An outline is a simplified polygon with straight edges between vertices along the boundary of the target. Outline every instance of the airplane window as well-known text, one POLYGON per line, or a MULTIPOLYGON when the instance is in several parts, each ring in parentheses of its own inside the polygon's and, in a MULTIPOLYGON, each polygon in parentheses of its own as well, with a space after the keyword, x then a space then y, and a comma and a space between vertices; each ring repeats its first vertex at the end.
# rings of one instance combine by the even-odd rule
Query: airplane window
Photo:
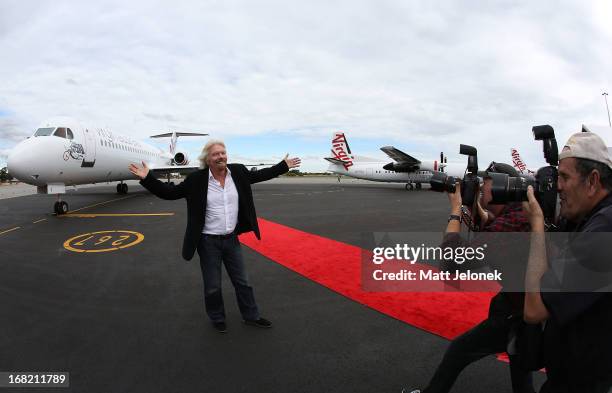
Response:
POLYGON ((49 128, 38 128, 34 135, 35 137, 40 136, 48 136, 52 134, 55 129, 56 128, 53 127, 49 128))
POLYGON ((54 136, 60 137, 62 138, 66 138, 66 128, 60 127, 59 129, 58 127, 54 134, 54 136))
POLYGON ((71 140, 75 138, 74 137, 73 133, 70 129, 69 127, 67 130, 66 138, 71 140))

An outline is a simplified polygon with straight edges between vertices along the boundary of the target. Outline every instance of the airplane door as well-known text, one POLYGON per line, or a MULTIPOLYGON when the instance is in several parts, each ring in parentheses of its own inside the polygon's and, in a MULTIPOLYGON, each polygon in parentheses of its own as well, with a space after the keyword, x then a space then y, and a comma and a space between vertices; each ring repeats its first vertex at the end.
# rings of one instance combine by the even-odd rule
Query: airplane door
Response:
POLYGON ((84 129, 83 132, 84 136, 85 148, 85 152, 84 156, 81 167, 93 167, 95 163, 96 157, 96 141, 95 134, 93 130, 84 129))

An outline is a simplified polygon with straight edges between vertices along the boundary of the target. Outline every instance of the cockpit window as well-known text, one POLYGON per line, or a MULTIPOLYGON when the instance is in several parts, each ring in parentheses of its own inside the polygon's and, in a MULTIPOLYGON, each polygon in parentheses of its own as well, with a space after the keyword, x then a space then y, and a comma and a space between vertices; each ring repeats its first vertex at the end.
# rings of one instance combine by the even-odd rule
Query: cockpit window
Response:
POLYGON ((36 132, 34 136, 36 137, 41 136, 48 136, 52 134, 55 129, 54 127, 49 127, 45 128, 39 128, 36 132))
POLYGON ((74 139, 74 137, 73 133, 70 128, 67 128, 67 139, 71 139, 70 140, 74 139))
POLYGON ((59 129, 58 127, 54 134, 54 136, 60 137, 62 138, 66 138, 66 128, 60 127, 59 129))

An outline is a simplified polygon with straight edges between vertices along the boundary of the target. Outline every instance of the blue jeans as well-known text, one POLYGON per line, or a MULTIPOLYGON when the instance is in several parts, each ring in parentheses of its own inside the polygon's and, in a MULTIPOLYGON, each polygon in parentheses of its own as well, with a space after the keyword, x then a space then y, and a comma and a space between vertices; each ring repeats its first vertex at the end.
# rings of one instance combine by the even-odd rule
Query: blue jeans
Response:
POLYGON ((214 322, 220 322, 225 321, 225 313, 222 293, 221 276, 222 278, 221 263, 223 263, 234 287, 239 308, 244 320, 256 320, 260 317, 254 297, 253 288, 249 285, 247 276, 244 266, 240 243, 236 235, 225 238, 221 238, 202 234, 197 250, 199 255, 204 285, 204 295, 206 311, 210 319, 214 322))

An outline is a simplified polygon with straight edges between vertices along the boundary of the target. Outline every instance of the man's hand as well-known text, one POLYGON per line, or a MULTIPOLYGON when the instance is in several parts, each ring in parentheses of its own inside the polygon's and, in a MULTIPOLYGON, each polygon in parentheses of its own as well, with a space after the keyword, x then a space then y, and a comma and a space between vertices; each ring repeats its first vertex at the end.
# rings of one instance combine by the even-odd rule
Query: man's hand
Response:
POLYGON ((142 167, 137 166, 139 165, 134 164, 130 164, 129 167, 130 172, 135 175, 141 179, 143 179, 148 175, 149 171, 149 169, 144 161, 142 163, 142 167))
POLYGON ((541 208, 538 202, 535 197, 533 187, 530 185, 527 190, 527 195, 528 201, 523 201, 523 210, 527 213, 529 221, 531 226, 532 232, 544 232, 544 216, 541 208))
POLYGON ((485 209, 482 207, 479 199, 477 199, 476 204, 477 204, 478 214, 480 217, 480 221, 482 226, 485 226, 488 222, 490 218, 489 211, 485 209))
POLYGON ((456 188, 454 193, 447 193, 448 197, 451 207, 451 214, 461 215, 461 212, 462 201, 461 194, 461 184, 460 182, 456 182, 456 188))
POLYGON ((287 153, 284 159, 289 169, 295 168, 300 166, 301 162, 300 158, 287 158, 290 156, 287 153))

